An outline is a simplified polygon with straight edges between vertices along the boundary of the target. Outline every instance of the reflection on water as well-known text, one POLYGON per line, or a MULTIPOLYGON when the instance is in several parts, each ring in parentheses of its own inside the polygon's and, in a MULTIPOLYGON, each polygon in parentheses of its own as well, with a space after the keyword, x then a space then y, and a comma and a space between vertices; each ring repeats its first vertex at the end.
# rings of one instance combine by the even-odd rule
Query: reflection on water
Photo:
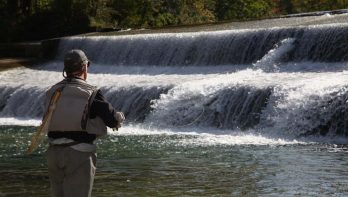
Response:
MULTIPOLYGON (((108 136, 98 142, 98 168, 94 186, 93 195, 98 197, 103 196, 348 196, 348 153, 346 147, 326 144, 258 145, 241 145, 182 143, 182 141, 193 141, 200 136, 194 135, 173 134, 169 135, 158 134, 154 135, 130 135, 108 136)), ((29 137, 29 133, 34 131, 35 127, 28 127, 0 126, 0 196, 49 196, 49 183, 44 153, 45 147, 41 147, 38 153, 32 156, 24 156, 29 137)))

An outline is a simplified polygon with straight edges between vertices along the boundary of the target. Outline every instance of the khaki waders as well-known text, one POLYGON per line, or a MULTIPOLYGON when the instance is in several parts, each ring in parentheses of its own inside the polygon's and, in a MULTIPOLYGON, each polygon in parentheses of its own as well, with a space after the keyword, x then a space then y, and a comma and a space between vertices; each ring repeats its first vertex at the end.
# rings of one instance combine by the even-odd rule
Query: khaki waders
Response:
POLYGON ((48 165, 48 169, 50 180, 52 193, 54 197, 90 197, 91 195, 96 167, 96 154, 91 152, 81 152, 67 146, 63 146, 51 145, 48 149, 46 153, 48 165))

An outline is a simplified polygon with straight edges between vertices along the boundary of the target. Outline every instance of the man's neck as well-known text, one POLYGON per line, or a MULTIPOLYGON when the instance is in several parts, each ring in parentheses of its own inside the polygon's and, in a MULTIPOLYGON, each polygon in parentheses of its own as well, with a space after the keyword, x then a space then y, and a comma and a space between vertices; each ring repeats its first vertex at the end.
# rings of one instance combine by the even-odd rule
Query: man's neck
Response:
POLYGON ((68 76, 66 77, 72 79, 73 78, 82 80, 86 81, 83 76, 83 75, 78 76, 76 75, 70 75, 72 76, 68 76))

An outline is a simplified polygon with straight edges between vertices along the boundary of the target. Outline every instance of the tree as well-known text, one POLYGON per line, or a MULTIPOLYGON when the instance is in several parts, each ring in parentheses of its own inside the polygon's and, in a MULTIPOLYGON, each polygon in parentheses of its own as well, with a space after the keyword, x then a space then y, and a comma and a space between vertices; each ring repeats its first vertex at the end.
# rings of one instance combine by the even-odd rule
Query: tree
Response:
POLYGON ((137 15, 137 9, 138 1, 136 0, 128 1, 130 0, 114 0, 112 4, 112 7, 115 12, 114 18, 115 22, 120 27, 132 27, 136 26, 139 20, 140 20, 138 16, 137 15))
POLYGON ((281 13, 284 14, 293 13, 293 5, 291 1, 292 0, 280 0, 279 4, 280 10, 281 8, 281 13))
POLYGON ((179 12, 179 23, 182 24, 195 24, 213 22, 216 20, 214 15, 215 1, 209 0, 197 0, 199 1, 191 0, 183 0, 179 12))
POLYGON ((249 0, 239 0, 231 1, 221 0, 217 0, 216 16, 217 15, 219 20, 239 20, 243 19, 260 18, 267 17, 272 15, 274 10, 277 6, 276 1, 261 0, 257 1, 249 0))
POLYGON ((90 1, 90 3, 88 7, 88 15, 90 19, 90 26, 98 28, 116 28, 117 24, 116 19, 117 11, 113 9, 113 1, 111 0, 98 0, 96 1, 90 1))
POLYGON ((228 20, 241 20, 258 19, 283 14, 295 13, 326 10, 331 10, 347 8, 348 4, 348 0, 261 0, 256 1, 252 0, 0 0, 0 41, 9 41, 38 40, 48 38, 82 33, 101 28, 145 28, 160 27, 174 25, 186 25, 206 23, 228 20))

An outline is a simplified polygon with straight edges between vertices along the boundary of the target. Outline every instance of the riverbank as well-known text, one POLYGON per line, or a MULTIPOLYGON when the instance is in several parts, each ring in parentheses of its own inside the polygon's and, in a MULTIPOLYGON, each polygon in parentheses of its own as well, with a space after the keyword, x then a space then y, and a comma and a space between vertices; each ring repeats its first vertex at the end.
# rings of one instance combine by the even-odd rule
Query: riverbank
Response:
POLYGON ((204 24, 191 25, 173 26, 164 27, 160 28, 144 29, 125 29, 117 31, 101 32, 93 32, 85 34, 82 34, 82 36, 120 36, 124 35, 145 34, 172 33, 194 32, 209 31, 241 30, 244 29, 258 29, 281 28, 286 28, 306 26, 324 25, 337 24, 346 24, 348 20, 348 15, 347 10, 341 10, 337 11, 320 12, 310 13, 306 13, 295 15, 288 15, 280 17, 263 19, 246 21, 230 21, 214 23, 204 24))
MULTIPOLYGON (((182 26, 176 26, 148 29, 129 29, 105 32, 92 32, 84 34, 72 35, 69 37, 108 36, 122 36, 131 35, 148 34, 171 33, 196 32, 222 31, 229 30, 237 30, 266 29, 283 28, 314 27, 317 25, 325 25, 329 26, 334 24, 347 25, 348 17, 347 10, 341 10, 335 12, 331 11, 330 12, 306 13, 299 15, 288 15, 283 17, 237 22, 224 22, 205 24, 182 26)), ((20 66, 32 66, 34 62, 51 60, 55 58, 62 38, 53 38, 45 40, 33 42, 13 43, 0 43, 0 71, 20 66)))

